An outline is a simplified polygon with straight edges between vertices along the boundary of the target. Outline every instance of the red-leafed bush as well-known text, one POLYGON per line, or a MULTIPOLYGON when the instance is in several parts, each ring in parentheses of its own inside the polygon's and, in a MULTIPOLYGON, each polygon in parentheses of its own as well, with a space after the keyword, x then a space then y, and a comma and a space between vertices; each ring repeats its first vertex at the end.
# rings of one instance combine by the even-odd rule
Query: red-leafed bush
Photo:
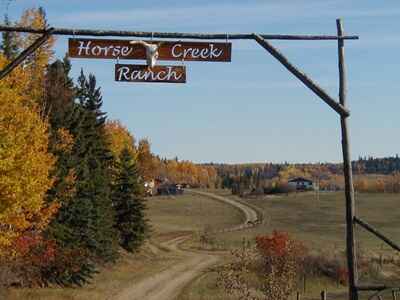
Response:
POLYGON ((88 251, 78 247, 72 248, 61 247, 55 240, 48 240, 38 233, 26 233, 13 242, 14 256, 0 260, 0 285, 9 286, 19 286, 23 287, 46 286, 50 284, 55 284, 65 286, 81 285, 90 280, 91 276, 96 273, 93 262, 88 251))
POLYGON ((17 256, 22 257, 28 262, 34 265, 39 267, 43 267, 49 265, 55 260, 56 242, 53 240, 45 240, 41 235, 35 234, 27 234, 29 235, 24 235, 16 239, 14 246, 17 256))
POLYGON ((268 236, 260 236, 256 237, 256 246, 262 258, 262 260, 265 277, 262 290, 267 299, 276 300, 280 300, 287 299, 294 290, 297 282, 298 274, 302 268, 303 262, 307 251, 303 244, 293 239, 291 239, 287 233, 283 232, 274 231, 272 235, 268 236))
POLYGON ((11 284, 22 286, 43 286, 46 280, 42 277, 42 270, 49 267, 55 262, 57 248, 55 240, 46 240, 42 235, 35 233, 26 233, 16 239, 13 244, 14 256, 9 261, 9 265, 15 278, 14 282, 11 284))
POLYGON ((290 295, 296 288, 298 276, 303 268, 304 259, 307 253, 307 249, 299 242, 291 238, 287 233, 283 232, 274 231, 272 235, 258 236, 255 241, 255 246, 242 245, 243 247, 232 252, 233 258, 233 262, 224 266, 219 270, 217 281, 218 285, 223 287, 228 294, 238 299, 250 299, 287 300, 290 295))

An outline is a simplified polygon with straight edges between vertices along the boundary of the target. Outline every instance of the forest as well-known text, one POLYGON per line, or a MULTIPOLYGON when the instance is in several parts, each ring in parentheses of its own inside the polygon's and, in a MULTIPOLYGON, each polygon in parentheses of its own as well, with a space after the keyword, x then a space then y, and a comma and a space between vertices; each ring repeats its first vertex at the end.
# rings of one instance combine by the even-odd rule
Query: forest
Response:
MULTIPOLYGON (((217 178, 213 168, 175 159, 161 158, 152 153, 149 139, 136 140, 134 135, 118 120, 110 120, 102 109, 103 101, 101 90, 94 75, 81 70, 79 77, 75 81, 70 75, 71 63, 67 56, 61 60, 56 58, 53 49, 55 38, 51 37, 48 42, 29 57, 0 83, 0 286, 47 286, 53 284, 64 286, 80 286, 88 282, 102 265, 116 263, 121 251, 136 252, 150 233, 145 213, 146 203, 144 198, 143 183, 147 180, 158 177, 175 182, 185 182, 194 186, 211 186, 217 178)), ((0 68, 4 68, 38 37, 33 34, 5 32, 2 36, 0 59, 0 68)), ((26 10, 15 24, 6 17, 4 23, 43 29, 48 26, 45 12, 42 8, 26 10)))

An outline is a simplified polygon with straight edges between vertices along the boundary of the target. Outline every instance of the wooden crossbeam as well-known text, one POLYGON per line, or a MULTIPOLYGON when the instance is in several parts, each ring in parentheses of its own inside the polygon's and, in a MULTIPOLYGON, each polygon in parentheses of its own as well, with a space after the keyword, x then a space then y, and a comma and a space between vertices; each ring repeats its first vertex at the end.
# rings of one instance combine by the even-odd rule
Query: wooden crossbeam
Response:
MULTIPOLYGON (((133 31, 109 30, 74 29, 68 28, 56 28, 52 31, 54 35, 62 35, 97 36, 108 36, 129 37, 152 38, 163 38, 186 39, 211 39, 218 40, 233 39, 246 39, 250 40, 254 38, 252 34, 221 33, 211 34, 213 33, 199 33, 155 32, 133 31)), ((336 40, 340 39, 347 40, 356 40, 360 37, 352 35, 340 37, 332 35, 293 35, 271 34, 260 34, 261 37, 265 39, 276 40, 336 40)), ((35 33, 44 34, 46 30, 40 29, 36 29, 28 27, 0 25, 0 31, 19 32, 35 33)))
POLYGON ((2 70, 0 72, 0 80, 1 80, 5 77, 11 72, 20 64, 30 55, 33 53, 40 47, 49 39, 53 32, 54 28, 50 28, 50 29, 45 30, 44 34, 39 38, 36 40, 16 58, 11 62, 2 70))
POLYGON ((342 116, 347 117, 350 115, 349 110, 335 100, 330 96, 316 83, 308 77, 305 73, 301 71, 297 68, 281 53, 266 40, 262 36, 257 34, 253 34, 253 38, 259 44, 266 50, 274 57, 285 66, 285 68, 301 81, 304 85, 310 89, 326 103, 333 109, 342 116))

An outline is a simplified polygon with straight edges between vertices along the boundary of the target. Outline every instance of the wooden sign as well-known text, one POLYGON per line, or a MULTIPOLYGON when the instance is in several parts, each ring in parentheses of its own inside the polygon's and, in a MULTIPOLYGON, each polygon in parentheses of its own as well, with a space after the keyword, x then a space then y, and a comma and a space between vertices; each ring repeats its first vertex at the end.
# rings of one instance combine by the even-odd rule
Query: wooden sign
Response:
POLYGON ((186 83, 186 70, 185 66, 163 66, 159 65, 152 68, 150 68, 146 65, 117 64, 116 63, 115 70, 115 80, 125 82, 149 82, 172 83, 186 83))
MULTIPOLYGON (((231 43, 196 42, 166 41, 152 41, 146 40, 147 43, 162 43, 159 49, 159 60, 180 61, 199 61, 222 62, 231 62, 231 43)), ((132 45, 129 40, 94 39, 77 39, 71 38, 69 41, 69 57, 78 58, 127 59, 146 59, 145 48, 137 44, 132 45)))

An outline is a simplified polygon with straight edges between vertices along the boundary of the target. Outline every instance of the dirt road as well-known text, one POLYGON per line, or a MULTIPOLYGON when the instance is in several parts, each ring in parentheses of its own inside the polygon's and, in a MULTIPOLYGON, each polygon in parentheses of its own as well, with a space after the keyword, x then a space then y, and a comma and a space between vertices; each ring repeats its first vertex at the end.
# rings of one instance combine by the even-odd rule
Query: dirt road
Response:
MULTIPOLYGON (((162 243, 160 248, 167 248, 183 258, 180 262, 168 269, 142 280, 130 288, 123 290, 113 299, 122 300, 171 300, 176 298, 184 287, 205 270, 218 262, 220 256, 212 254, 180 250, 179 245, 191 236, 182 236, 162 243)), ((239 202, 209 193, 194 191, 189 191, 191 192, 223 202, 236 207, 243 212, 245 219, 243 223, 228 229, 231 230, 239 230, 248 227, 249 222, 257 222, 257 214, 255 210, 239 202)))
POLYGON ((215 200, 223 202, 235 207, 241 210, 244 215, 245 219, 244 222, 235 226, 234 227, 225 229, 226 230, 240 230, 246 228, 255 224, 259 221, 258 218, 257 212, 251 207, 244 204, 228 198, 217 195, 211 193, 193 190, 190 190, 190 192, 196 194, 205 196, 215 200))

